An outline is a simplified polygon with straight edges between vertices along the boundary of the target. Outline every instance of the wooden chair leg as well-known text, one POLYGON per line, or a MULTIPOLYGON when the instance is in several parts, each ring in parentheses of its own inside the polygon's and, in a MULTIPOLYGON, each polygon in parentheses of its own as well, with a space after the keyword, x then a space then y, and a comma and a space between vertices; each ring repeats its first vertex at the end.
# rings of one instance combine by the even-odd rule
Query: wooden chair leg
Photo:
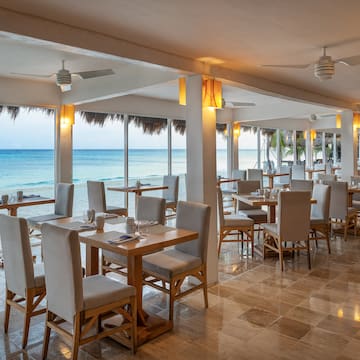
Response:
POLYGON ((14 294, 10 291, 7 289, 6 290, 5 310, 4 327, 4 333, 7 333, 8 331, 9 322, 10 316, 11 305, 8 302, 8 300, 12 300, 14 298, 14 294))
POLYGON ((26 347, 28 339, 29 329, 31 317, 33 309, 34 293, 32 290, 26 290, 26 296, 25 315, 23 333, 22 347, 23 349, 26 347))
POLYGON ((49 342, 51 332, 51 328, 47 325, 48 321, 54 320, 52 314, 48 311, 47 310, 46 317, 45 327, 44 336, 43 346, 42 355, 42 360, 45 360, 47 357, 49 342))
POLYGON ((171 279, 170 284, 169 301, 169 320, 172 321, 173 321, 174 306, 175 296, 175 291, 176 291, 174 282, 171 279))
POLYGON ((75 317, 74 324, 74 334, 73 338, 72 355, 71 359, 73 360, 77 360, 78 356, 79 348, 81 333, 81 324, 80 313, 77 313, 75 317))
POLYGON ((203 286, 203 290, 204 302, 205 308, 208 308, 208 295, 207 280, 206 271, 203 275, 203 282, 204 280, 203 286))
POLYGON ((306 242, 307 251, 308 263, 308 267, 310 271, 311 268, 311 263, 310 248, 309 239, 307 239, 306 242))
POLYGON ((282 245, 280 241, 279 244, 279 257, 281 269, 282 272, 284 270, 283 257, 282 245))
POLYGON ((135 296, 131 298, 131 307, 132 321, 131 336, 132 350, 132 354, 135 354, 137 349, 137 303, 136 296, 135 296))

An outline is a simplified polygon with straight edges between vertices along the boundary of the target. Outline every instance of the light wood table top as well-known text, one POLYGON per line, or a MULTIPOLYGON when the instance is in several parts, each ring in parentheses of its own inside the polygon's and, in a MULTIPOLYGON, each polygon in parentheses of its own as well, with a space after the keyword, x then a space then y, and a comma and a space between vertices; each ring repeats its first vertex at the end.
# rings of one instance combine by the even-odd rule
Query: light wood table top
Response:
POLYGON ((273 188, 274 180, 275 177, 288 176, 291 174, 289 173, 263 173, 263 177, 264 176, 269 178, 269 187, 272 188, 273 188))
MULTIPOLYGON (((99 273, 99 249, 105 249, 126 256, 128 260, 128 284, 135 286, 137 293, 138 319, 138 329, 139 345, 173 328, 173 322, 146 313, 143 308, 142 289, 143 285, 142 280, 142 257, 147 254, 181 243, 193 240, 198 237, 198 233, 193 231, 164 226, 165 225, 149 225, 139 239, 135 239, 121 244, 111 244, 110 242, 119 238, 120 234, 125 233, 126 226, 124 222, 117 224, 111 224, 105 223, 104 231, 98 232, 95 230, 79 232, 79 240, 86 244, 86 275, 93 275, 99 273)), ((67 218, 49 222, 66 228, 73 228, 71 224, 79 220, 72 218, 67 218)))
POLYGON ((143 195, 142 194, 142 192, 159 190, 168 189, 168 186, 162 185, 143 185, 139 187, 134 186, 122 187, 108 187, 107 189, 110 191, 116 191, 121 192, 134 193, 139 196, 143 195))
POLYGON ((323 169, 305 169, 305 171, 308 175, 308 179, 311 180, 312 180, 313 176, 313 173, 324 173, 326 172, 325 168, 323 169))
POLYGON ((38 196, 35 196, 31 197, 26 197, 21 201, 17 201, 19 200, 9 202, 5 204, 0 203, 0 209, 7 209, 10 216, 17 216, 17 212, 18 208, 23 207, 41 205, 46 204, 55 203, 55 199, 51 198, 44 197, 38 196))

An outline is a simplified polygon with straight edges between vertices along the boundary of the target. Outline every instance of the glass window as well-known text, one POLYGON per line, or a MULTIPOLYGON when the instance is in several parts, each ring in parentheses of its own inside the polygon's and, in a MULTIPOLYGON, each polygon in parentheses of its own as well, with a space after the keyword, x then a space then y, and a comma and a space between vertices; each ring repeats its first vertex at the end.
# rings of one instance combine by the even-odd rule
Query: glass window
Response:
POLYGON ((240 135, 238 139, 239 153, 238 157, 239 159, 239 169, 257 168, 257 129, 253 127, 242 126, 241 128, 240 135))

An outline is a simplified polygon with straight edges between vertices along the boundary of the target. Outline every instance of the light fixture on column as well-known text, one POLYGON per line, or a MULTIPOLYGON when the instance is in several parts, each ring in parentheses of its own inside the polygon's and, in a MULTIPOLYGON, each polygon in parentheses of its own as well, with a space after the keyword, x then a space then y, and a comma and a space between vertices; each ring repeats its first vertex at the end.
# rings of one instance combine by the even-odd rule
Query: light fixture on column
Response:
POLYGON ((316 130, 312 129, 311 131, 310 129, 310 138, 313 142, 316 138, 316 130))
POLYGON ((240 135, 241 127, 239 122, 237 122, 233 124, 233 131, 234 137, 239 137, 240 135))
POLYGON ((360 127, 360 118, 358 113, 353 113, 353 128, 355 129, 359 129, 360 127))
POLYGON ((336 128, 339 129, 341 128, 341 123, 342 119, 341 118, 341 114, 336 114, 336 128))
POLYGON ((61 127, 67 127, 73 125, 74 125, 75 121, 74 119, 75 117, 75 106, 73 105, 62 105, 60 111, 60 121, 61 127))
POLYGON ((203 105, 204 107, 215 108, 222 108, 222 86, 221 82, 214 79, 206 79, 204 80, 203 81, 203 105))
POLYGON ((186 104, 186 78, 184 77, 182 77, 178 79, 179 85, 179 104, 185 106, 186 104))
POLYGON ((307 138, 307 131, 305 131, 307 130, 303 131, 303 137, 305 141, 307 138))

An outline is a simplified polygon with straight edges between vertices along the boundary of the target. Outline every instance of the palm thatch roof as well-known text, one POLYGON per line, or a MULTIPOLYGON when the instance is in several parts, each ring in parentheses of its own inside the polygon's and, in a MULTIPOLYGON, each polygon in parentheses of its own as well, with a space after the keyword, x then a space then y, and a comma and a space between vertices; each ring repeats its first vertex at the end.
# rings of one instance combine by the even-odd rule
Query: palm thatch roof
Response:
POLYGON ((55 112, 55 110, 51 108, 38 107, 24 106, 10 106, 0 105, 0 114, 6 111, 9 115, 10 115, 11 119, 15 120, 19 114, 20 110, 20 109, 24 109, 28 111, 28 112, 35 111, 35 110, 39 111, 39 110, 44 112, 48 115, 53 115, 55 112))

